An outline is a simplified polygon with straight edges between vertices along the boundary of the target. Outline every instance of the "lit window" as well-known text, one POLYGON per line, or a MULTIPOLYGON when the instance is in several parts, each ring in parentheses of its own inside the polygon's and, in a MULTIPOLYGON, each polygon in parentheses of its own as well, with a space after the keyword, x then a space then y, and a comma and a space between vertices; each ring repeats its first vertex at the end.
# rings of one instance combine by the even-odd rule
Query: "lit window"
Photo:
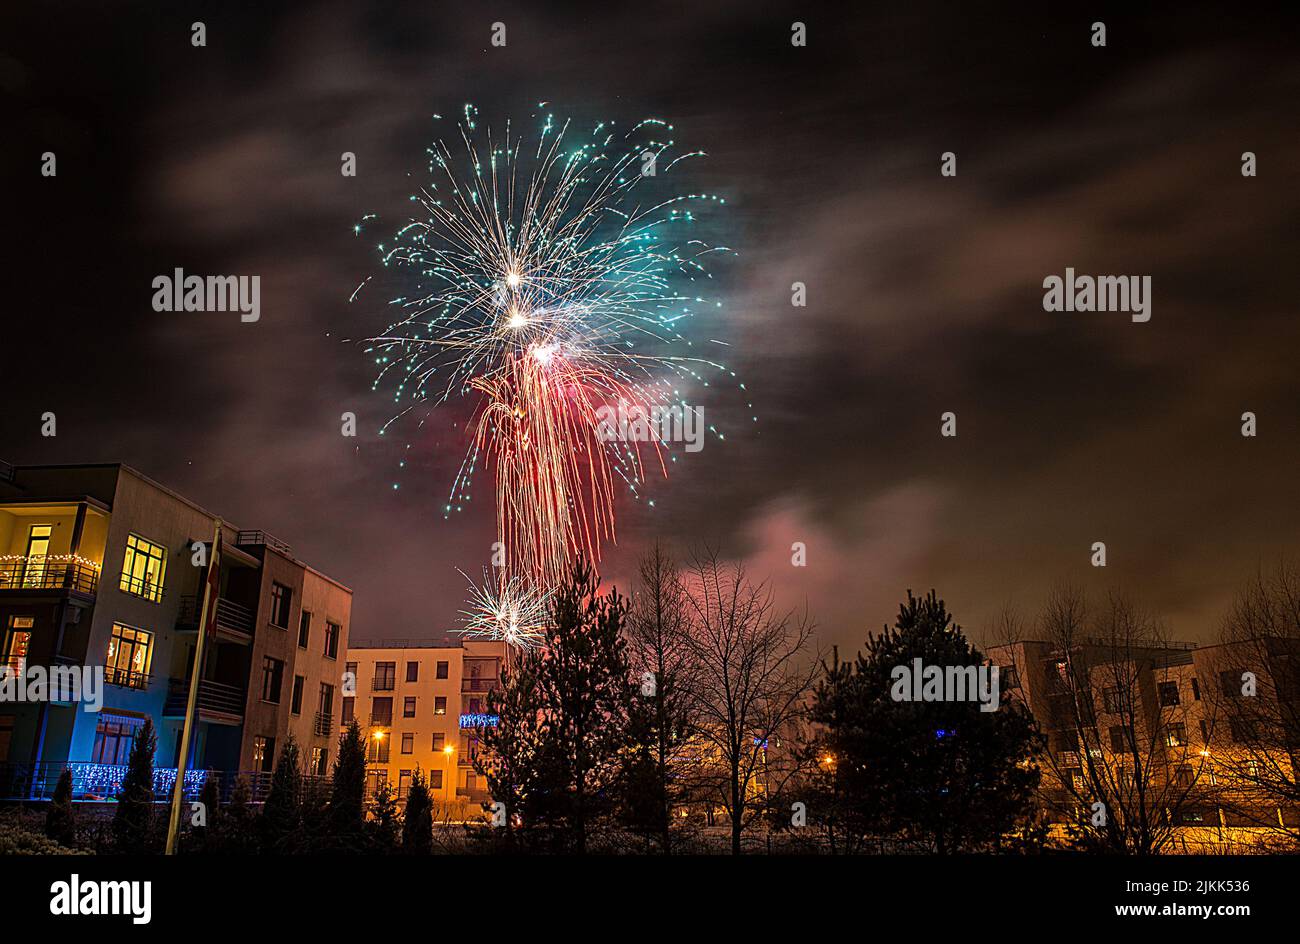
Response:
POLYGON ((435 696, 435 706, 434 711, 435 715, 446 715, 447 698, 443 696, 435 696))
POLYGON ((254 737, 252 764, 254 771, 271 772, 274 767, 274 760, 275 738, 262 736, 254 737))
POLYGON ((112 628, 105 661, 105 678, 110 684, 139 689, 147 688, 151 663, 152 633, 139 629, 115 623, 112 628))
POLYGON ((313 747, 312 749, 309 774, 316 776, 325 776, 328 772, 328 749, 320 747, 313 747))
POLYGON ((91 760, 96 763, 111 765, 126 765, 137 733, 144 723, 144 718, 114 714, 107 711, 101 711, 98 718, 91 760))
POLYGON ((162 598, 166 564, 166 549, 132 533, 127 540, 124 562, 119 585, 121 591, 159 603, 162 598))
POLYGON ((5 645, 3 665, 11 669, 16 676, 24 673, 35 617, 25 616, 11 616, 5 645))

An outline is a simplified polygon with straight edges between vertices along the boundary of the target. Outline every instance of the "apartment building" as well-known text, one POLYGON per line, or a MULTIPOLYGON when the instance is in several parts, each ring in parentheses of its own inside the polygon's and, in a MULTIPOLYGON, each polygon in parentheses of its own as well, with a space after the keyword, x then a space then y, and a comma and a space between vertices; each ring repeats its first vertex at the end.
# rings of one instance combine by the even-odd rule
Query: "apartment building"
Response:
POLYGON ((1024 702, 1040 725, 1050 755, 1042 765, 1045 806, 1058 822, 1069 817, 1072 798, 1089 790, 1089 768, 1102 769, 1104 782, 1121 791, 1133 782, 1133 766, 1141 764, 1153 796, 1167 798, 1188 851, 1213 852, 1268 839, 1273 832, 1300 830, 1300 811, 1284 797, 1286 782, 1295 783, 1295 761, 1300 752, 1300 693, 1295 672, 1300 660, 1296 645, 1273 641, 1199 647, 1190 643, 1118 647, 1108 640, 1082 639, 1067 652, 1043 640, 990 647, 986 654, 1001 668, 1001 688, 1024 702))
POLYGON ((488 693, 499 687, 507 652, 505 642, 469 640, 433 641, 383 640, 372 643, 354 643, 348 648, 346 671, 355 681, 355 694, 343 696, 343 724, 355 717, 367 741, 369 788, 373 793, 382 781, 391 784, 400 801, 404 799, 415 769, 422 770, 428 779, 438 815, 454 819, 480 814, 479 804, 490 801, 483 778, 474 770, 473 760, 478 753, 481 730, 497 721, 488 711, 488 693))
MULTIPOLYGON (((78 795, 112 795, 140 726, 150 717, 157 731, 156 782, 165 789, 179 759, 181 733, 199 626, 204 567, 195 563, 195 544, 211 545, 217 516, 128 466, 109 465, 0 466, 0 653, 8 666, 103 666, 105 684, 102 709, 91 713, 73 701, 0 702, 0 792, 44 796, 63 767, 71 767, 78 795)), ((338 691, 350 620, 351 590, 293 557, 290 546, 261 531, 242 530, 224 521, 215 637, 205 645, 197 699, 196 730, 187 764, 197 785, 206 769, 269 774, 290 734, 298 741, 308 773, 327 773, 341 709, 338 691)))

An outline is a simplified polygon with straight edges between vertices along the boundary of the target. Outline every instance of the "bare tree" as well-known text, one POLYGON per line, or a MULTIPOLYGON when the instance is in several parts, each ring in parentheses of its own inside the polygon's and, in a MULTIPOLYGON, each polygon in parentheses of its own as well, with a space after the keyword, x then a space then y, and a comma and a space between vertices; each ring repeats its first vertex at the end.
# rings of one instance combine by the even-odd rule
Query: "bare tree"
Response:
POLYGON ((1297 778, 1297 764, 1300 760, 1300 573, 1291 561, 1283 559, 1268 573, 1261 571, 1237 594, 1221 628, 1220 644, 1206 656, 1210 677, 1202 684, 1221 721, 1215 732, 1213 753, 1221 806, 1230 826, 1264 827, 1293 843, 1300 838, 1300 782, 1297 778))
POLYGON ((629 758, 625 810, 629 825, 647 837, 656 837, 664 854, 671 853, 683 827, 677 814, 688 803, 699 758, 688 746, 695 727, 693 664, 689 643, 686 593, 677 564, 658 542, 639 564, 639 586, 633 596, 625 632, 633 677, 632 732, 637 743, 629 758))
MULTIPOLYGON (((1075 586, 1059 585, 1051 594, 1039 624, 1040 640, 1011 639, 999 651, 1016 654, 1015 685, 1043 727, 1048 743, 1040 761, 1045 773, 1042 798, 1053 819, 1064 820, 1082 843, 1108 851, 1132 854, 1157 854, 1174 842, 1179 826, 1199 823, 1205 812, 1196 789, 1205 767, 1204 754, 1192 750, 1189 730, 1193 664, 1190 646, 1169 641, 1158 621, 1121 593, 1111 592, 1099 610, 1091 611, 1085 594, 1075 586)), ((1018 619, 1008 612, 1000 621, 1003 634, 1025 632, 1018 619)))
POLYGON ((817 669, 817 656, 806 652, 813 630, 806 616, 777 612, 768 583, 751 584, 742 564, 722 561, 716 551, 706 548, 692 554, 685 582, 690 628, 686 638, 691 658, 694 704, 699 717, 698 736, 718 768, 717 793, 730 820, 732 854, 740 854, 742 832, 763 807, 762 793, 770 788, 763 776, 772 771, 766 760, 769 745, 788 731, 806 708, 806 697, 817 669))

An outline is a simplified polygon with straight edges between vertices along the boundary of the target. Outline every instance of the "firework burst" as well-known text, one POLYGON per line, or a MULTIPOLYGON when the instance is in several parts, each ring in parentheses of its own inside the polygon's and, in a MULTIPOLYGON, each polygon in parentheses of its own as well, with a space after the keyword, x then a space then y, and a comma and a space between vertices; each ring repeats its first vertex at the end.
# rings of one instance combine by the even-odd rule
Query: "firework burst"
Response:
POLYGON ((457 631, 467 637, 503 641, 511 646, 522 649, 533 648, 543 640, 549 615, 551 591, 531 588, 521 577, 508 577, 499 580, 485 573, 482 584, 476 584, 462 572, 469 582, 470 596, 468 603, 469 609, 461 611, 463 628, 457 631))
POLYGON ((683 328, 705 307, 706 259, 727 249, 708 245, 694 235, 698 208, 726 201, 706 193, 662 195, 675 166, 701 152, 678 153, 670 125, 650 118, 623 131, 603 122, 584 134, 547 114, 535 139, 519 135, 508 121, 498 133, 479 125, 477 109, 467 105, 450 142, 441 139, 429 148, 429 182, 411 197, 413 215, 379 251, 384 264, 413 272, 415 289, 390 301, 400 315, 368 344, 378 367, 376 386, 391 383, 399 409, 384 429, 413 409, 459 397, 475 399, 472 441, 452 484, 447 514, 468 502, 472 478, 481 462, 490 465, 494 477, 499 541, 506 547, 506 584, 517 575, 535 585, 554 586, 577 551, 599 562, 602 544, 615 538, 613 503, 618 483, 638 496, 648 466, 666 472, 661 441, 645 447, 655 454, 644 462, 639 444, 613 441, 599 433, 601 406, 682 403, 679 385, 709 386, 712 378, 735 375, 719 362, 699 355, 683 328))

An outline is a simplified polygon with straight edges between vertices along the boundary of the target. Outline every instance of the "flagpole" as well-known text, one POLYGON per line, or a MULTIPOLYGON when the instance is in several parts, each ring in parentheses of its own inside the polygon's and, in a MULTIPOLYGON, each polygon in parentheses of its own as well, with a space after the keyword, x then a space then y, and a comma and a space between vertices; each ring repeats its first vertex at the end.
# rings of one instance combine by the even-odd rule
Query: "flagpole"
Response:
MULTIPOLYGON (((186 710, 170 810, 169 825, 165 850, 165 855, 174 855, 179 827, 185 775, 199 688, 205 639, 207 635, 209 607, 215 607, 215 600, 210 599, 213 590, 209 572, 205 574, 203 594, 186 710)), ((214 556, 217 552, 217 544, 220 539, 221 519, 217 518, 215 525, 213 540, 210 551, 214 556)), ((220 563, 209 560, 209 567, 220 563)))

